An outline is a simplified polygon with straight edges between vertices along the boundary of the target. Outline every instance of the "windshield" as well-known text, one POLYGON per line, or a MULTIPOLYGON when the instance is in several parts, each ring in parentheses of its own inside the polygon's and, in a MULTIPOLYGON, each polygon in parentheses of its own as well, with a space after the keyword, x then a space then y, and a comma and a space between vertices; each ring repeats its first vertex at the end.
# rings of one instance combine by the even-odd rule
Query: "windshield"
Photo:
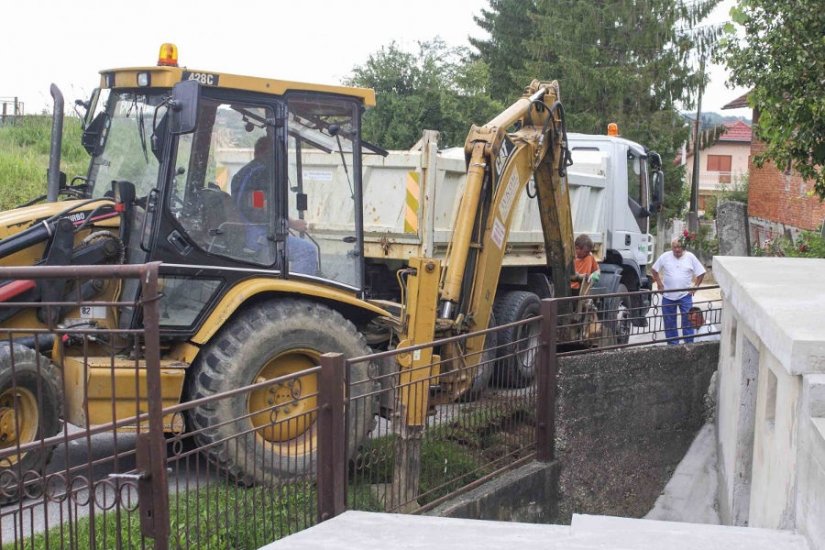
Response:
POLYGON ((294 93, 285 99, 251 95, 247 97, 207 91, 200 98, 196 131, 177 137, 173 175, 166 192, 165 208, 169 217, 189 243, 208 255, 288 272, 290 276, 322 278, 357 288, 362 284, 360 184, 360 143, 358 139, 358 104, 348 99, 294 93))
POLYGON ((360 171, 358 143, 353 141, 357 135, 358 109, 351 101, 313 96, 293 96, 288 99, 288 179, 289 185, 287 198, 289 223, 294 237, 288 244, 295 253, 308 241, 317 249, 318 263, 317 273, 322 276, 360 289, 362 282, 361 237, 358 229, 362 222, 360 215, 360 171))
POLYGON ((89 173, 89 182, 92 197, 99 198, 111 193, 113 181, 124 180, 134 183, 137 197, 146 196, 157 184, 159 164, 151 149, 152 130, 155 110, 165 96, 160 94, 152 95, 130 92, 112 92, 105 103, 101 101, 102 109, 95 117, 101 123, 101 132, 99 139, 102 146, 92 158, 89 173))

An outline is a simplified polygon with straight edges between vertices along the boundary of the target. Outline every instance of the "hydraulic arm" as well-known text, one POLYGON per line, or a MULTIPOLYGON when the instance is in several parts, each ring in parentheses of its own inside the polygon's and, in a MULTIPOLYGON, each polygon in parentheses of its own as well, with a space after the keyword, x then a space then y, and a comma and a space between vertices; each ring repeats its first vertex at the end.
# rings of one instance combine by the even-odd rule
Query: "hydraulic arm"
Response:
MULTIPOLYGON (((401 339, 406 347, 430 342, 433 338, 482 330, 488 326, 508 237, 517 203, 530 182, 534 181, 534 189, 529 193, 539 201, 548 266, 557 296, 568 296, 568 281, 573 272, 573 233, 565 170, 569 163, 563 108, 560 102, 558 83, 533 81, 520 99, 484 126, 472 126, 465 144, 467 177, 437 293, 408 293, 401 339), (433 310, 437 310, 438 322, 433 324, 433 310)), ((479 360, 484 344, 484 335, 467 339, 461 350, 457 345, 441 347, 442 364, 466 367, 479 360)), ((442 386, 446 381, 453 398, 463 391, 466 379, 455 380, 441 374, 442 386)), ((424 369, 429 357, 414 353, 402 369, 424 369)), ((434 265, 433 270, 442 269, 437 260, 419 259, 417 265, 434 265)), ((420 416, 412 420, 413 425, 424 420, 420 416)), ((408 279, 423 275, 416 273, 408 279)), ((426 404, 420 414, 426 412, 426 404)))

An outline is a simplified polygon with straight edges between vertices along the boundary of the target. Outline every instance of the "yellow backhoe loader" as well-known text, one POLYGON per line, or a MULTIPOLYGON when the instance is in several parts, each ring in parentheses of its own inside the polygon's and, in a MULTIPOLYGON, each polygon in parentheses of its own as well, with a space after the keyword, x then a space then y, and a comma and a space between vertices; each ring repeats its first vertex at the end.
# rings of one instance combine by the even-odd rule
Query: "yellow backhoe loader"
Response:
MULTIPOLYGON (((564 174, 569 158, 557 83, 532 81, 521 99, 484 126, 472 127, 466 142, 467 181, 447 259, 413 258, 401 274, 405 300, 397 305, 371 300, 364 285, 362 155, 383 154, 383 149, 361 140, 361 116, 375 101, 373 90, 292 82, 180 68, 175 46, 164 44, 157 66, 102 70, 99 88, 78 106, 85 111, 82 143, 91 157, 88 173, 70 182, 59 173, 59 153, 52 152, 45 200, 0 214, 0 265, 88 265, 161 262, 161 360, 164 394, 171 402, 195 400, 316 366, 322 353, 334 351, 349 357, 369 355, 375 348, 404 347, 487 328, 513 212, 529 180, 534 180, 541 211, 548 262, 558 296, 566 293, 572 268, 573 235, 564 174), (337 209, 326 203, 332 196, 352 201, 350 208, 337 209), (354 211, 354 217, 336 216, 339 211, 354 211)), ((0 450, 56 434, 61 421, 83 426, 107 423, 135 413, 135 401, 146 396, 142 351, 121 342, 125 379, 112 385, 111 342, 84 343, 81 351, 40 338, 0 343, 0 426, 23 426, 0 434, 0 450), (110 391, 83 406, 84 387, 110 391)), ((243 482, 254 483, 314 466, 315 431, 306 410, 315 406, 314 398, 304 399, 288 411, 290 430, 270 430, 271 414, 253 414, 317 392, 317 376, 308 375, 282 392, 269 389, 193 408, 185 421, 212 460, 243 482), (255 438, 234 439, 233 434, 254 432, 255 438)), ((69 291, 65 279, 35 284, 28 281, 0 281, 0 301, 5 302, 0 328, 39 328, 71 318, 93 328, 140 328, 140 313, 133 308, 98 308, 84 314, 30 305, 64 298, 69 291)), ((442 366, 440 399, 454 399, 478 388, 471 376, 457 376, 442 366)), ((83 299, 138 299, 137 284, 82 287, 83 299)), ((485 337, 467 339, 466 347, 440 349, 445 365, 478 361, 485 337)), ((365 438, 375 422, 376 410, 350 417, 350 452, 365 438)), ((431 360, 431 352, 405 354, 395 367, 408 382, 431 360)), ((49 459, 50 449, 36 448, 1 468, 43 469, 49 459)), ((408 425, 422 425, 430 402, 403 403, 408 425)), ((351 386, 366 392, 369 367, 361 362, 350 374, 351 386)), ((60 151, 60 116, 56 115, 52 151, 60 151)), ((56 113, 62 113, 62 98, 55 87, 56 113)), ((179 430, 172 419, 165 429, 179 430)))

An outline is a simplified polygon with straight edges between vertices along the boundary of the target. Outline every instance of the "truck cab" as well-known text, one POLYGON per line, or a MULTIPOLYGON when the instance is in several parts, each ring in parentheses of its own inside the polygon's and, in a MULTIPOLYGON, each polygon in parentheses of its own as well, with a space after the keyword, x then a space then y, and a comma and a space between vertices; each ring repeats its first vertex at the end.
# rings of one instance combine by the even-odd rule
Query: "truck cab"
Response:
POLYGON ((587 233, 596 245, 596 255, 601 261, 604 278, 601 285, 608 292, 618 292, 620 283, 628 290, 651 289, 651 283, 645 268, 653 262, 653 239, 649 232, 651 214, 658 210, 661 199, 660 178, 660 157, 635 142, 616 136, 570 133, 568 137, 573 164, 568 170, 574 229, 577 234, 587 233), (609 266, 618 266, 620 270, 609 266))

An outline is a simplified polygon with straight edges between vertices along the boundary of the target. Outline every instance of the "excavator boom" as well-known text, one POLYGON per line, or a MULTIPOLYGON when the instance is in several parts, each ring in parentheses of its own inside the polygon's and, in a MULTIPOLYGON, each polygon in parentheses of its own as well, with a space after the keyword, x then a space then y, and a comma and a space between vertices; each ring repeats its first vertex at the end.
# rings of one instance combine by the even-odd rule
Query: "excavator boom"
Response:
MULTIPOLYGON (((569 296, 569 279, 573 272, 573 230, 565 173, 569 158, 563 112, 557 82, 532 81, 520 99, 485 125, 472 127, 465 143, 467 179, 453 226, 454 230, 440 278, 438 293, 408 294, 401 340, 404 346, 427 343, 436 337, 485 330, 488 326, 514 212, 526 186, 533 180, 540 208, 548 266, 557 296, 569 296), (432 324, 432 312, 435 307, 438 313, 438 323, 432 324), (427 296, 426 302, 418 299, 427 296)), ((443 363, 467 366, 479 361, 484 345, 484 335, 468 338, 463 350, 446 348, 441 350, 443 363)), ((450 392, 456 397, 464 389, 458 386, 450 392)), ((418 259, 431 266, 438 261, 431 259, 418 259)), ((420 367, 415 360, 402 368, 420 367)))

